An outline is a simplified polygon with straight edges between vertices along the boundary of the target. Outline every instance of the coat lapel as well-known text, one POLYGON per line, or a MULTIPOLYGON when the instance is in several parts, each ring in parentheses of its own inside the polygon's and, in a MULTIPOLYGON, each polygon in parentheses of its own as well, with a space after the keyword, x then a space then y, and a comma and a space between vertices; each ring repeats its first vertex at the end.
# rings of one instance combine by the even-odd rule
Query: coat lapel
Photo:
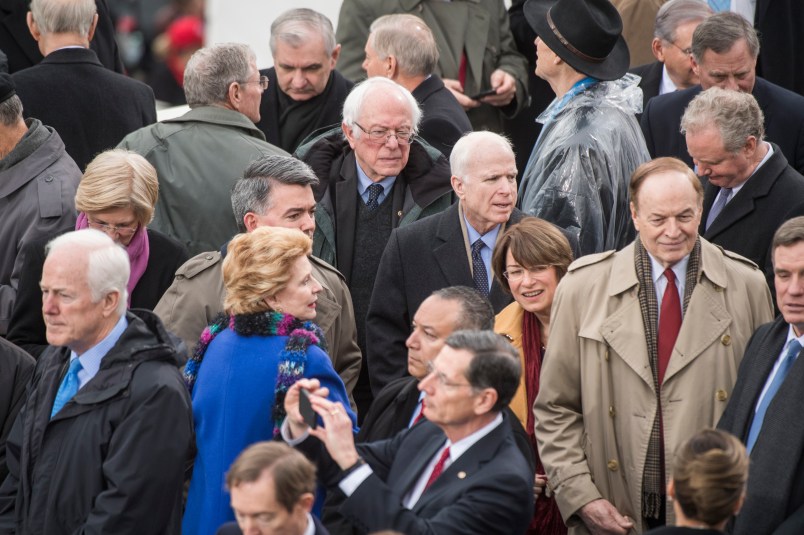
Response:
MULTIPOLYGON (((402 497, 407 494, 422 474, 423 471, 435 455, 439 448, 444 445, 446 439, 443 433, 435 433, 426 440, 418 450, 418 454, 412 457, 411 461, 404 473, 404 477, 400 478, 398 486, 395 487, 402 490, 402 497)), ((423 501, 420 498, 419 502, 423 501)))
POLYGON ((459 219, 460 215, 457 202, 444 212, 439 222, 434 245, 433 254, 440 269, 449 286, 458 285, 466 285, 472 281, 472 276, 468 265, 466 249, 459 219))
POLYGON ((357 173, 355 156, 351 154, 345 158, 339 179, 335 185, 335 207, 337 262, 337 268, 344 276, 349 285, 351 281, 351 271, 354 249, 354 238, 356 226, 357 210, 357 173))

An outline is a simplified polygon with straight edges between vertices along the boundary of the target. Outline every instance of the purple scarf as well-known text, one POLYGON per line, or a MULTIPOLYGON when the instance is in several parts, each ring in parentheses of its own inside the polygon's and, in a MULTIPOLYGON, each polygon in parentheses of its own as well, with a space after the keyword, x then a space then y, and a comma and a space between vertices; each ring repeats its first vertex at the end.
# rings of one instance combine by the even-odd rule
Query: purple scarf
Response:
MULTIPOLYGON (((127 304, 130 309, 132 293, 147 267, 149 256, 149 242, 146 228, 140 225, 127 246, 124 246, 128 254, 130 263, 130 276, 127 285, 128 299, 127 304)), ((76 223, 76 230, 89 228, 87 216, 82 211, 78 216, 76 223)))

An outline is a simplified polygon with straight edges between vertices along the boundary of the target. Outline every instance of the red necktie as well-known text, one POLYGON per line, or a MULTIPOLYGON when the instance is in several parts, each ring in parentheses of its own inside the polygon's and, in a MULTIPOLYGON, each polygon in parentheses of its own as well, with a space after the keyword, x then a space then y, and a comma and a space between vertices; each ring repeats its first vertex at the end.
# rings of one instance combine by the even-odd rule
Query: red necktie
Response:
POLYGON ((421 405, 421 409, 419 413, 414 420, 411 426, 412 427, 417 424, 422 420, 425 419, 424 413, 423 412, 425 408, 425 398, 422 398, 421 405))
POLYGON ((449 457, 450 451, 448 446, 442 453, 438 461, 434 467, 432 472, 425 486, 424 491, 428 489, 442 473, 446 462, 449 457))
POLYGON ((461 56, 459 67, 458 79, 461 85, 461 87, 465 89, 466 76, 467 66, 467 57, 464 49, 461 56))
POLYGON ((663 272, 668 282, 662 299, 657 342, 658 370, 658 384, 661 386, 682 322, 681 307, 678 291, 675 282, 675 273, 669 268, 663 272))

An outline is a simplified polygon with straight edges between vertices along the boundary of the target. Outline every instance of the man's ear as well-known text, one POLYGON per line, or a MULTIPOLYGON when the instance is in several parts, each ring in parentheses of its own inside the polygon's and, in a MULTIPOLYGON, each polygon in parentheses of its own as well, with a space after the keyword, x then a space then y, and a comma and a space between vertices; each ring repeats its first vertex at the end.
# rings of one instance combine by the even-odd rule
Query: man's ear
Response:
POLYGON ((332 63, 331 67, 334 69, 336 66, 341 50, 341 45, 337 44, 333 50, 331 57, 331 63, 332 63))
POLYGON ((110 291, 101 299, 102 305, 102 312, 104 317, 109 317, 117 310, 118 304, 122 296, 120 292, 116 291, 110 291))
POLYGON ((355 146, 355 139, 354 135, 353 128, 346 124, 347 123, 342 123, 341 127, 344 134, 351 148, 354 150, 355 146))
POLYGON ((247 212, 244 217, 244 221, 243 222, 246 228, 246 232, 251 232, 259 226, 257 218, 258 217, 255 213, 251 212, 247 212))
POLYGON ((390 79, 394 79, 398 73, 398 63, 394 55, 388 55, 383 62, 383 67, 385 72, 385 76, 390 79))
POLYGON ((33 18, 32 12, 28 11, 26 17, 26 21, 28 29, 35 41, 39 41, 41 37, 41 34, 36 23, 33 18))
POLYGON ((94 36, 99 18, 98 14, 97 13, 93 16, 93 20, 90 27, 87 35, 87 39, 91 42, 94 36))
POLYGON ((485 414, 491 411, 498 399, 498 393, 492 388, 484 388, 475 399, 474 409, 476 414, 485 414))
POLYGON ((464 191, 464 187, 463 180, 459 177, 455 175, 452 175, 450 181, 451 179, 451 184, 454 191, 458 199, 462 199, 465 195, 464 191))
POLYGON ((654 37, 651 44, 651 50, 655 58, 659 61, 664 63, 664 55, 662 42, 660 38, 654 37))

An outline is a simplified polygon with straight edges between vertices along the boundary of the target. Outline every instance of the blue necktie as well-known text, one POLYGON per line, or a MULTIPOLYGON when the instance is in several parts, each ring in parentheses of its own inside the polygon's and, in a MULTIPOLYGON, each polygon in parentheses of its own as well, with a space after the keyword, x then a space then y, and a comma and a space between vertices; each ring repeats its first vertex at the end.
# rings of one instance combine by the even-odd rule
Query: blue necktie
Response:
POLYGON ((379 205, 378 201, 380 196, 383 191, 382 185, 378 184, 372 184, 367 188, 369 195, 368 201, 366 203, 366 208, 370 211, 375 210, 379 205))
POLYGON ((785 379, 802 348, 801 344, 797 340, 793 340, 788 346, 788 350, 774 378, 756 410, 749 432, 746 442, 747 451, 750 453, 757 439, 762 426, 765 415, 770 404, 785 379))
POLYGON ((80 383, 78 377, 78 373, 83 369, 79 359, 75 358, 70 364, 69 368, 60 386, 56 396, 51 414, 51 420, 68 401, 78 392, 80 383))
POLYGON ((706 229, 707 231, 724 208, 730 199, 732 192, 732 188, 721 188, 717 198, 708 215, 706 223, 706 229))
POLYGON ((725 11, 729 11, 731 2, 728 0, 707 0, 710 7, 715 13, 725 11))
POLYGON ((477 239, 472 245, 472 261, 474 286, 483 296, 488 297, 489 293, 489 288, 487 271, 480 252, 485 245, 481 239, 477 239))

